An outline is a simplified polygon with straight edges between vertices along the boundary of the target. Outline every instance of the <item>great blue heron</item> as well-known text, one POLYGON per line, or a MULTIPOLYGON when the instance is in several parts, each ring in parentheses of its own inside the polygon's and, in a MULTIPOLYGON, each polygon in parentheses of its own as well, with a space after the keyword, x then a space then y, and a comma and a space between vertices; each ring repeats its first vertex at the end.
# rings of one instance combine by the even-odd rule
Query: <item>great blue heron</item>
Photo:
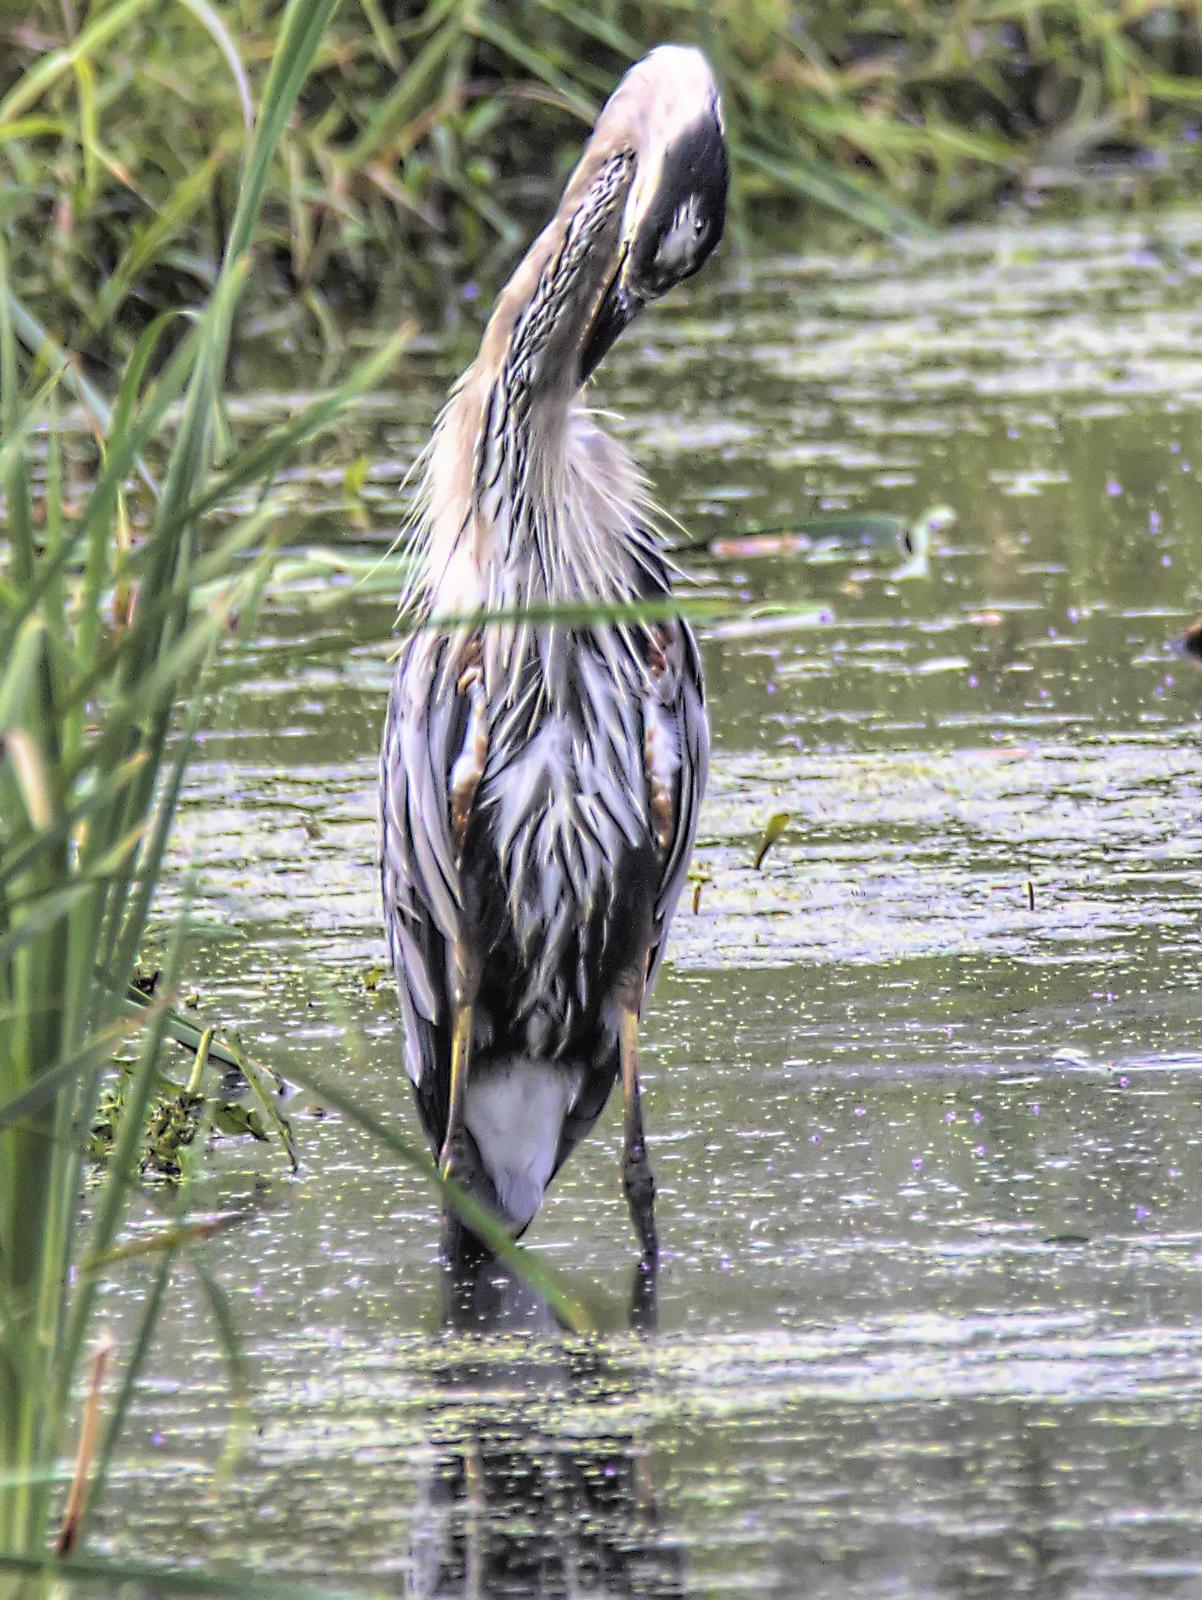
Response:
POLYGON ((426 1132, 442 1168, 491 1205, 516 1234, 534 1217, 550 1179, 597 1118, 620 1071, 624 1094, 624 1185, 645 1261, 655 1259, 654 1186, 644 1143, 637 1059, 637 1024, 686 874, 707 769, 708 734, 697 645, 683 619, 596 619, 596 609, 663 600, 671 585, 644 479, 582 401, 582 388, 605 353, 644 304, 698 270, 717 243, 724 223, 727 165, 717 87, 703 54, 664 45, 634 65, 608 100, 556 211, 499 296, 476 356, 439 416, 426 462, 409 617, 420 622, 402 649, 389 706, 381 757, 380 860, 386 930, 405 1021, 405 1062, 426 1132), (436 624, 489 612, 501 621, 436 624), (553 620, 561 607, 578 608, 575 619, 553 620))

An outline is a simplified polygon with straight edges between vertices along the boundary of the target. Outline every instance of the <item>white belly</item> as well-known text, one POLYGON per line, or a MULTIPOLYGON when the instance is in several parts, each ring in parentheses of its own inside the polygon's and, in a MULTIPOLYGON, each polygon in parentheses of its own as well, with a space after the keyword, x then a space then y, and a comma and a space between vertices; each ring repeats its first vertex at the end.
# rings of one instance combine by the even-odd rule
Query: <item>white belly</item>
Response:
POLYGON ((524 1228, 537 1212, 554 1167, 564 1118, 580 1089, 581 1071, 532 1061, 513 1061, 493 1067, 468 1081, 465 1105, 465 1123, 479 1150, 483 1165, 495 1187, 500 1205, 516 1229, 524 1228))

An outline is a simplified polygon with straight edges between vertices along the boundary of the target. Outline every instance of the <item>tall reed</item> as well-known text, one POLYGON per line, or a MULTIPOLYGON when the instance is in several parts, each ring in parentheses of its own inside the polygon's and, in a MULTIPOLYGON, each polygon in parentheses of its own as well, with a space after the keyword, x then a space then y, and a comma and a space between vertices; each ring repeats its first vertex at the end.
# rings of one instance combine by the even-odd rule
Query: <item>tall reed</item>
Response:
MULTIPOLYGON (((216 413, 236 309, 272 159, 337 0, 289 0, 243 163, 237 203, 213 293, 153 378, 148 377, 174 319, 160 316, 139 337, 110 409, 82 379, 74 360, 44 336, 13 288, 9 263, 0 251, 0 475, 6 543, 0 577, 0 1557, 19 1565, 44 1558, 55 1521, 62 1552, 75 1546, 90 1484, 90 1458, 108 1460, 103 1429, 86 1438, 79 1483, 65 1512, 55 1482, 82 1359, 95 1326, 97 1287, 130 1202, 141 1128, 167 1019, 161 1005, 131 1019, 123 1004, 126 978, 140 946, 200 708, 204 668, 263 573, 245 554, 265 535, 271 507, 234 521, 202 543, 202 516, 239 487, 265 485, 296 443, 377 376, 397 352, 394 345, 281 433, 213 471, 216 413), (127 1105, 106 1179, 95 1196, 87 1238, 80 1237, 83 1145, 104 1072, 115 1046, 132 1036, 141 1037, 127 1105), (70 401, 81 407, 95 435, 95 468, 77 501, 68 491, 58 419, 70 401), (171 408, 178 412, 160 486, 145 461, 158 451, 171 408), (221 577, 225 587, 202 611, 189 604, 193 586, 221 577), (129 536, 135 500, 145 516, 138 539, 129 536)), ((139 1348, 162 1298, 151 1294, 139 1348)))
MULTIPOLYGON (((627 63, 666 37, 702 43, 720 71, 735 163, 735 222, 795 243, 815 211, 836 214, 858 230, 881 234, 979 211, 1002 192, 1106 150, 1136 152, 1188 133, 1202 108, 1202 52, 1193 0, 1115 5, 1109 0, 858 0, 801 7, 796 0, 476 0, 363 0, 343 8, 324 44, 268 175, 262 280, 305 311, 332 344, 347 304, 389 292, 444 318, 473 305, 459 294, 495 282, 554 196, 590 117, 627 63)), ((84 9, 55 0, 32 0, 0 22, 0 216, 11 230, 18 273, 29 302, 98 360, 137 331, 132 308, 145 318, 211 287, 227 220, 237 202, 239 152, 253 83, 275 37, 279 8, 270 0, 98 1, 84 9)))
MULTIPOLYGON (((268 493, 279 468, 397 363, 404 330, 282 426, 216 464, 221 402, 236 307, 246 286, 277 152, 338 0, 288 0, 256 113, 249 122, 221 264, 198 312, 158 314, 138 334, 110 404, 83 374, 80 360, 49 335, 20 292, 0 235, 0 1596, 23 1594, 42 1570, 98 1577, 105 1569, 74 1556, 115 1447, 178 1253, 187 1252, 220 1329, 232 1337, 224 1296, 191 1246, 211 1230, 169 1206, 161 1228, 131 1245, 119 1239, 134 1195, 145 1113, 156 1085, 161 1046, 175 1024, 163 1002, 129 1006, 125 989, 144 934, 193 740, 205 706, 206 669, 267 578, 276 505, 268 493), (85 1211, 81 1198, 88 1128, 116 1049, 137 1049, 105 1175, 85 1211), (151 1250, 161 1258, 136 1306, 138 1323, 119 1352, 98 1341, 98 1289, 105 1275, 151 1250), (91 434, 92 461, 84 475, 64 451, 64 421, 91 434), (72 1432, 79 1438, 75 1475, 65 1492, 61 1464, 72 1432), (253 513, 211 517, 236 495, 253 513), (103 1369, 118 1368, 101 1405, 103 1369)), ((583 1324, 587 1315, 466 1196, 443 1184, 444 1197, 506 1258, 519 1263, 570 1323, 583 1324)), ((405 1162, 436 1178, 428 1159, 337 1084, 319 1085, 323 1098, 405 1162)), ((73 64, 138 11, 140 0, 97 9, 73 64)), ((7 108, 31 106, 64 62, 49 57, 8 90, 7 108)), ((197 1573, 147 1573, 157 1591, 199 1592, 197 1573)), ((171 936, 162 986, 169 996, 178 964, 184 921, 171 936)), ((243 1593, 302 1592, 253 1581, 243 1593)), ((137 1571, 111 1568, 112 1588, 137 1571)))

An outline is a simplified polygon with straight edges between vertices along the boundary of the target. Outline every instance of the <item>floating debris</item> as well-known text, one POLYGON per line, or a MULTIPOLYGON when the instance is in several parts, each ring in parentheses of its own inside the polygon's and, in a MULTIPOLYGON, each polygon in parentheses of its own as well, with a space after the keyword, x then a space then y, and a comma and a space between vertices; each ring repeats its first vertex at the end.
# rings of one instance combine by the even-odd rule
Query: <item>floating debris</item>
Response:
POLYGON ((895 513, 832 514, 767 526, 752 527, 730 536, 703 537, 677 546, 677 550, 705 550, 716 559, 759 559, 768 557, 802 555, 811 563, 844 560, 849 553, 901 552, 905 561, 889 575, 895 580, 928 575, 932 536, 955 524, 955 512, 947 505, 936 505, 912 522, 895 513))
MULTIPOLYGON (((214 1133, 268 1142, 274 1132, 294 1173, 300 1169, 290 1122, 279 1107, 289 1088, 278 1075, 248 1058, 235 1031, 194 1024, 172 1009, 168 1015, 166 1034, 195 1057, 185 1082, 159 1071, 155 1096, 147 1113, 140 1168, 145 1176, 175 1183, 183 1176, 184 1151, 198 1143, 203 1147, 214 1133), (221 1074, 217 1085, 205 1082, 215 1068, 221 1074)), ((89 1150, 95 1162, 104 1163, 114 1145, 124 1110, 127 1080, 133 1069, 129 1063, 118 1062, 118 1077, 100 1096, 91 1124, 89 1150)), ((132 1009, 143 1009, 153 1004, 159 973, 135 973, 125 996, 132 1009)))
POLYGON ((842 548, 903 547, 908 531, 906 518, 894 514, 871 513, 867 514, 833 514, 763 527, 754 527, 729 537, 708 537, 686 543, 678 548, 687 549, 701 548, 720 559, 756 558, 786 554, 806 554, 825 547, 842 548))
POLYGON ((687 874, 687 880, 693 884, 693 890, 691 908, 694 915, 699 913, 703 886, 712 881, 712 875, 708 872, 701 868, 691 868, 687 874))
POLYGON ((941 505, 931 508, 909 527, 903 539, 903 549, 908 559, 891 573, 891 579, 896 581, 929 576, 931 543, 934 534, 945 530, 956 522, 955 512, 949 507, 941 505))
POLYGON ((787 811, 780 811, 769 817, 762 831, 754 860, 754 870, 759 871, 768 852, 784 836, 791 819, 791 813, 787 811))
POLYGON ((818 627, 828 626, 834 622, 834 613, 829 607, 816 606, 811 608, 784 611, 772 607, 754 608, 743 617, 714 623, 707 630, 710 637, 722 639, 748 639, 818 627))

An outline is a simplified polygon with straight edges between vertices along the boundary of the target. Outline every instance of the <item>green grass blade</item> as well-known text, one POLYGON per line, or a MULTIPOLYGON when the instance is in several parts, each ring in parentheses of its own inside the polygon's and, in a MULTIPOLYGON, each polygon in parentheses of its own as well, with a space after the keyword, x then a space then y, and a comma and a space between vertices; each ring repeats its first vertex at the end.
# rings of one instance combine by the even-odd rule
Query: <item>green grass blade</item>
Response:
POLYGON ((145 1017, 125 1017, 91 1036, 85 1044, 71 1055, 44 1068, 31 1086, 22 1092, 11 1096, 0 1105, 0 1128, 17 1124, 44 1106, 65 1086, 96 1067, 107 1064, 116 1049, 145 1023, 145 1017))
POLYGON ((200 166, 183 177, 149 221, 135 232, 126 250, 104 283, 92 309, 91 322, 93 330, 104 327, 117 313, 131 286, 141 273, 160 260, 167 243, 175 237, 200 208, 210 202, 215 178, 229 157, 230 141, 224 141, 217 146, 200 166))
POLYGON ((234 1576, 197 1569, 173 1568, 151 1563, 73 1557, 68 1560, 0 1552, 0 1571, 82 1585, 99 1584, 110 1597, 128 1585, 139 1585, 150 1594, 197 1596, 205 1600, 363 1600, 367 1597, 384 1595, 378 1587, 357 1586, 350 1589, 340 1582, 315 1584, 300 1578, 275 1579, 265 1576, 234 1576))
POLYGON ((307 1068, 291 1070, 297 1082, 369 1135, 398 1160, 435 1185, 446 1202, 498 1257, 523 1277, 571 1329, 581 1333, 595 1330, 596 1320, 591 1311, 524 1247, 517 1243, 495 1216, 452 1180, 442 1177, 426 1152, 406 1139, 350 1094, 331 1081, 307 1068))
POLYGON ((212 37, 228 66, 235 85, 244 128, 249 131, 254 125, 254 109, 250 86, 238 47, 220 15, 208 0, 180 0, 181 4, 191 13, 212 37))
POLYGON ((145 10, 152 0, 120 0, 117 4, 102 10, 68 45, 44 55, 35 65, 21 76, 0 102, 0 126, 13 120, 31 106, 59 79, 125 29, 141 10, 145 10))

